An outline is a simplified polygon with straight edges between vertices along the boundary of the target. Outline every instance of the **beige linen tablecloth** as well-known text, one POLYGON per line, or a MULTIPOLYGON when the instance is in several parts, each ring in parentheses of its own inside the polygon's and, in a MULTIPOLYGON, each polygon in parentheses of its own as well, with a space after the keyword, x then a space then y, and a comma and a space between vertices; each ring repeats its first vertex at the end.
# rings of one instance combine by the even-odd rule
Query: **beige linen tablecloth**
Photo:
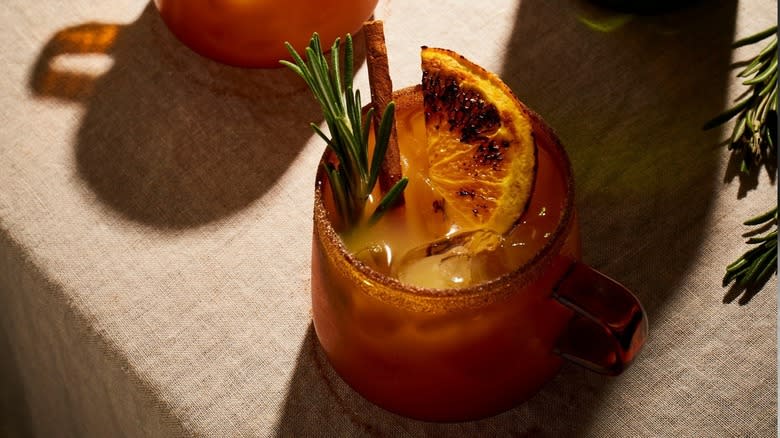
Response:
MULTIPOLYGON (((151 4, 141 1, 5 1, 0 9, 0 91, 0 405, 3 436, 323 436, 774 437, 777 417, 776 278, 761 293, 723 303, 728 291, 720 285, 724 266, 745 251, 742 221, 777 204, 774 174, 763 170, 751 177, 741 176, 722 143, 728 130, 701 131, 701 126, 742 92, 731 65, 748 57, 755 49, 730 50, 730 42, 777 23, 775 0, 705 1, 691 9, 658 17, 602 17, 581 1, 380 1, 375 15, 385 21, 393 80, 398 87, 420 82, 419 46, 447 47, 502 75, 519 96, 557 129, 573 160, 586 261, 634 290, 646 307, 651 324, 650 338, 638 361, 619 378, 605 378, 570 364, 531 401, 493 418, 460 424, 429 424, 392 415, 364 401, 334 374, 317 345, 310 320, 309 269, 313 177, 323 146, 306 126, 321 119, 301 81, 285 70, 245 70, 223 66, 193 54, 170 35, 151 4)), ((358 72, 358 87, 368 90, 365 65, 358 72)))

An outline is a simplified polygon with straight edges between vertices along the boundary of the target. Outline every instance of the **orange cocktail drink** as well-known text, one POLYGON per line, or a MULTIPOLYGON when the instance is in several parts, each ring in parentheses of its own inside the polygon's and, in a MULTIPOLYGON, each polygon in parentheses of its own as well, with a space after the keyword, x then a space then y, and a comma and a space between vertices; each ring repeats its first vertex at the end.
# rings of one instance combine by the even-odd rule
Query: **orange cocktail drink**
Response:
MULTIPOLYGON (((647 325, 641 305, 627 289, 580 262, 580 238, 575 216, 572 172, 564 147, 542 119, 522 104, 499 78, 450 50, 422 47, 422 85, 394 92, 395 118, 402 176, 389 190, 374 186, 378 158, 383 156, 389 131, 384 115, 373 148, 368 131, 355 135, 352 127, 368 125, 359 118, 359 106, 319 84, 338 83, 323 67, 321 57, 310 69, 298 58, 296 68, 322 102, 332 138, 315 129, 330 147, 323 156, 315 187, 312 271, 313 320, 317 335, 332 365, 347 383, 369 400, 393 412, 420 419, 436 421, 457 421, 484 417, 508 409, 533 395, 569 360, 604 374, 618 374, 631 363, 644 341, 647 325), (389 208, 398 192, 394 189, 406 185, 402 204, 389 208), (339 102, 347 102, 348 111, 340 111, 339 102)), ((315 37, 310 47, 320 49, 315 37)))
MULTIPOLYGON (((483 417, 505 410, 531 396, 557 372, 563 360, 554 347, 572 317, 572 311, 552 298, 550 293, 574 260, 580 258, 579 237, 574 213, 572 178, 568 158, 553 133, 536 117, 534 131, 538 147, 538 178, 526 213, 495 255, 471 265, 467 284, 455 267, 443 273, 438 267, 427 267, 430 278, 410 279, 423 283, 452 283, 449 288, 435 288, 403 283, 377 261, 376 253, 367 255, 360 243, 377 242, 387 247, 378 259, 404 253, 431 237, 427 228, 437 213, 422 173, 419 154, 425 143, 422 97, 418 87, 396 93, 397 112, 396 123, 405 174, 411 177, 404 207, 394 211, 361 236, 346 235, 347 248, 338 233, 339 219, 332 208, 327 179, 319 174, 315 198, 313 269, 312 283, 314 322, 318 337, 336 371, 361 394, 377 404, 397 413, 429 420, 459 420, 483 417)), ((438 259, 431 264, 446 265, 449 261, 438 259)), ((425 273, 413 272, 410 276, 425 277, 425 273)))

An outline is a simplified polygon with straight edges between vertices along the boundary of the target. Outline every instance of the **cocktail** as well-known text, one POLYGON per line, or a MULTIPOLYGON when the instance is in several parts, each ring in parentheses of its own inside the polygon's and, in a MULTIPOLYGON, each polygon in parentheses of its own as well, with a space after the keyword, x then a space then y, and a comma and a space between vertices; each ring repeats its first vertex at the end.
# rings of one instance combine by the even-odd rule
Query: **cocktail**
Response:
POLYGON ((530 397, 555 375, 566 358, 604 374, 619 374, 634 358, 644 342, 647 328, 642 306, 628 290, 580 262, 580 240, 573 200, 573 179, 567 155, 556 136, 540 117, 521 104, 495 76, 448 50, 423 48, 423 84, 394 92, 395 123, 405 189, 402 204, 392 208, 380 199, 382 188, 373 187, 357 215, 368 220, 348 219, 341 204, 342 182, 333 176, 346 153, 331 148, 324 154, 315 187, 312 274, 313 321, 318 338, 336 372, 365 398, 391 411, 423 420, 452 421, 480 418, 506 410, 530 397))
POLYGON ((319 0, 315 2, 302 0, 154 0, 155 4, 165 22, 174 35, 197 53, 227 64, 245 67, 279 67, 278 60, 289 57, 283 42, 288 41, 297 47, 304 46, 316 30, 327 44, 348 32, 355 32, 372 13, 378 0, 319 0))

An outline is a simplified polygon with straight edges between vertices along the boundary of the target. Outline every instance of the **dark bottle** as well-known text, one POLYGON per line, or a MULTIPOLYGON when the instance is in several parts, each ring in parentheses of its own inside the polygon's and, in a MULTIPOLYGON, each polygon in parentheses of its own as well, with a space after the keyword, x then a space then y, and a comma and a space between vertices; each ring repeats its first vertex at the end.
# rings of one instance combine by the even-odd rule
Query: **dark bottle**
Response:
POLYGON ((690 6, 698 2, 698 0, 590 0, 595 4, 622 12, 651 15, 664 13, 690 6))

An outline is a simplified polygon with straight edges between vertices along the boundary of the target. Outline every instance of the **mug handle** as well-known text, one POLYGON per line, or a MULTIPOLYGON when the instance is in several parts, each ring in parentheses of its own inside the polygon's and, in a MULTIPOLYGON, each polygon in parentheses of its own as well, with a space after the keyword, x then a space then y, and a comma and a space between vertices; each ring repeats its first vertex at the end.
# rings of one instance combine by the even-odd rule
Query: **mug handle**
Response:
POLYGON ((555 352, 564 358, 599 373, 609 375, 617 375, 630 365, 644 345, 648 330, 648 326, 646 314, 639 300, 624 286, 586 265, 575 261, 569 267, 553 289, 552 297, 562 304, 575 312, 563 334, 558 339, 555 352))

